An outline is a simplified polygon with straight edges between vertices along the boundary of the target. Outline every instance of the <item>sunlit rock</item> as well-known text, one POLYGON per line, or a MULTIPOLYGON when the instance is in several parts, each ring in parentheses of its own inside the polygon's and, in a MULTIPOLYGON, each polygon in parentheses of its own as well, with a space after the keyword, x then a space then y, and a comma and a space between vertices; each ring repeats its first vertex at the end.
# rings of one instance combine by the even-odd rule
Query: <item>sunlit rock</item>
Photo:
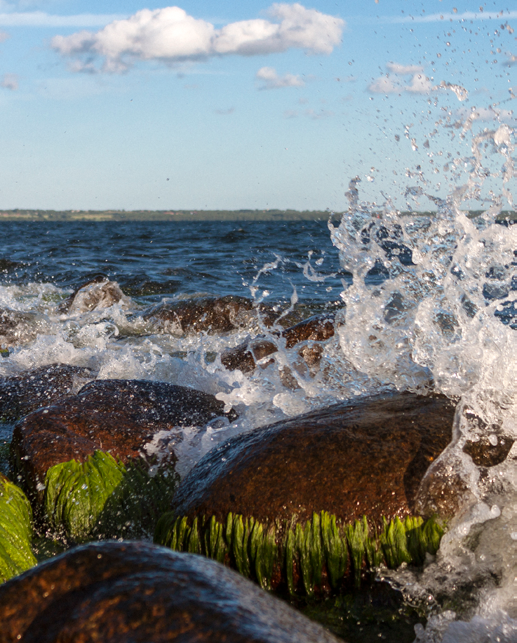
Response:
POLYGON ((21 577, 0 587, 0 617, 3 640, 48 643, 58 641, 128 641, 145 643, 177 640, 183 643, 292 643, 337 643, 337 639, 320 626, 293 610, 290 606, 266 593, 241 576, 214 561, 187 554, 182 554, 144 543, 110 543, 85 545, 38 566, 21 577))
MULTIPOLYGON (((357 551, 358 560, 350 566, 358 579, 365 561, 371 566, 384 561, 390 564, 414 561, 421 555, 406 554, 412 537, 421 542, 435 542, 429 550, 437 546, 434 527, 416 518, 415 503, 420 484, 430 464, 451 441, 455 404, 443 396, 425 396, 403 393, 376 396, 340 404, 281 422, 232 438, 206 455, 180 484, 172 505, 172 512, 159 527, 157 538, 172 543, 172 528, 176 529, 176 546, 181 549, 190 539, 190 533, 182 536, 178 530, 194 530, 194 520, 201 539, 206 527, 210 530, 209 543, 221 529, 227 536, 236 529, 241 535, 236 537, 239 543, 246 533, 252 551, 262 547, 267 565, 271 565, 272 548, 297 548, 295 557, 299 562, 298 576, 306 558, 321 556, 326 547, 336 559, 335 564, 341 571, 331 572, 338 576, 347 570, 347 551, 357 551), (285 541, 285 533, 292 532, 292 542, 285 541)), ((321 582, 321 568, 316 573, 316 586, 321 582)), ((284 569, 288 579, 297 575, 284 569)), ((304 581, 307 592, 312 581, 304 581)), ((239 555, 233 554, 237 569, 239 555)))
MULTIPOLYGON (((334 315, 326 314, 323 315, 316 315, 300 322, 286 329, 280 333, 272 333, 279 337, 279 341, 288 349, 299 343, 306 342, 311 343, 300 348, 300 356, 310 368, 321 361, 321 346, 313 342, 323 342, 334 336, 334 315)), ((253 371, 258 361, 278 351, 278 345, 273 341, 264 337, 259 337, 226 350, 221 354, 221 362, 229 371, 238 369, 245 373, 253 371)))
POLYGON ((180 335, 198 332, 215 333, 225 333, 236 329, 256 326, 261 323, 268 327, 272 325, 277 314, 272 308, 262 305, 256 308, 252 300, 242 297, 231 295, 217 298, 210 297, 190 299, 172 302, 163 302, 149 309, 143 316, 153 332, 171 333, 180 335))
POLYGON ((173 446, 162 453, 149 451, 148 446, 159 432, 172 435, 177 427, 202 425, 219 416, 236 417, 234 413, 224 414, 224 404, 210 395, 187 388, 159 382, 115 380, 100 380, 87 384, 77 395, 30 414, 16 425, 11 446, 14 471, 38 510, 54 530, 63 529, 66 536, 76 540, 86 540, 93 532, 103 535, 116 533, 117 525, 130 533, 139 531, 138 523, 143 514, 149 526, 169 502, 177 482, 174 466, 176 457, 173 446))
POLYGON ((0 378, 0 420, 5 421, 13 421, 27 414, 32 411, 55 402, 59 399, 75 394, 87 381, 92 379, 91 369, 63 364, 51 364, 34 369, 17 376, 0 378))

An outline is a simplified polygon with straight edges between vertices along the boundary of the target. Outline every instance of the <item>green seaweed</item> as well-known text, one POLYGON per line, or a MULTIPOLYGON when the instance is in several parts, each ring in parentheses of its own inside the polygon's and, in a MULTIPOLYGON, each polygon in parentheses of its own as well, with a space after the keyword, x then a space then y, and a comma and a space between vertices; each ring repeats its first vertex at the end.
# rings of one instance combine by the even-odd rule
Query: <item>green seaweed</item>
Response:
POLYGON ((271 589, 273 575, 278 568, 291 596, 300 592, 309 597, 322 590, 325 584, 335 591, 339 591, 350 577, 358 588, 364 573, 383 565, 394 569, 404 562, 421 565, 427 553, 435 554, 444 530, 432 519, 425 521, 419 517, 409 517, 402 521, 398 518, 385 522, 381 532, 371 531, 366 517, 348 525, 341 525, 335 516, 323 511, 302 524, 294 519, 289 523, 264 525, 254 518, 229 513, 223 522, 217 521, 216 517, 194 519, 192 523, 187 517, 168 512, 161 517, 157 524, 154 541, 175 550, 195 552, 232 566, 244 576, 253 579, 266 589, 271 589))
POLYGON ((4 582, 10 578, 19 574, 34 566, 37 562, 31 547, 32 533, 32 510, 29 502, 24 493, 15 485, 0 475, 0 582, 4 582))
POLYGON ((97 451, 83 463, 73 460, 53 466, 48 471, 45 479, 44 514, 51 529, 76 542, 84 542, 93 538, 140 536, 152 531, 157 518, 168 506, 177 482, 176 475, 165 471, 151 477, 141 463, 136 462, 126 466, 105 452, 97 451))

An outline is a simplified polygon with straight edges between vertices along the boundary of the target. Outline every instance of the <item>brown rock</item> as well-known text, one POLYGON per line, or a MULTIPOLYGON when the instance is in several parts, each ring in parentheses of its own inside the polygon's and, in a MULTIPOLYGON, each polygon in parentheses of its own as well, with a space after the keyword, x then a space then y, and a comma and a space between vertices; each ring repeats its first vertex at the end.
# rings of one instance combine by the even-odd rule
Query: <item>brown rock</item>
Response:
POLYGON ((482 436, 476 441, 467 441, 462 450, 469 455, 477 466, 490 467, 498 465, 505 461, 514 443, 514 439, 504 436, 497 436, 497 444, 492 444, 487 437, 482 436))
POLYGON ((188 554, 182 554, 144 543, 123 543, 109 542, 92 544, 78 548, 44 563, 0 587, 0 621, 2 625, 0 636, 1 643, 15 643, 20 640, 26 643, 160 643, 164 642, 201 643, 337 643, 337 639, 321 627, 227 568, 211 560, 188 554))
POLYGON ((0 418, 4 421, 13 421, 37 409, 53 403, 59 399, 75 394, 92 376, 90 369, 86 368, 61 364, 51 364, 27 372, 18 376, 0 378, 0 418))
POLYGON ((218 298, 199 298, 176 302, 163 302, 145 312, 143 316, 146 321, 150 322, 154 332, 161 332, 179 334, 185 334, 197 332, 216 333, 228 332, 240 328, 247 327, 257 322, 257 315, 260 314, 263 323, 267 326, 272 326, 275 315, 273 309, 262 305, 257 309, 249 298, 230 296, 218 298))
MULTIPOLYGON (((244 373, 253 371, 256 366, 256 362, 267 356, 277 352, 278 348, 274 342, 262 337, 245 342, 233 348, 225 350, 221 355, 221 362, 229 370, 239 369, 244 373)), ((335 316, 330 314, 316 315, 304 320, 293 326, 282 331, 280 335, 285 339, 285 344, 288 349, 301 342, 322 342, 334 336, 334 328, 335 316)), ((309 366, 314 366, 321 358, 321 349, 317 346, 303 346, 300 356, 306 361, 309 366)))
MULTIPOLYGON (((224 415, 224 404, 211 395, 188 388, 161 382, 120 380, 99 380, 87 384, 77 395, 30 414, 15 426, 11 448, 13 453, 16 472, 22 475, 27 491, 34 493, 39 482, 44 481, 46 471, 53 465, 73 459, 82 462, 97 450, 107 451, 125 463, 139 456, 144 444, 150 441, 159 430, 171 430, 177 426, 203 425, 215 417, 224 415)), ((232 420, 236 415, 233 411, 226 415, 232 420)))
POLYGON ((126 298, 117 283, 109 280, 107 276, 101 274, 96 276, 78 288, 66 299, 59 305, 59 312, 72 314, 107 308, 126 298))
POLYGON ((420 396, 410 392, 366 398, 336 405, 237 436, 207 454, 181 483, 173 502, 173 510, 177 516, 215 516, 220 522, 230 513, 251 516, 264 523, 296 517, 303 522, 312 516, 313 512, 327 511, 349 524, 366 514, 373 525, 381 526, 383 517, 390 519, 414 514, 416 495, 421 481, 430 464, 443 450, 451 440, 455 404, 443 396, 420 396))

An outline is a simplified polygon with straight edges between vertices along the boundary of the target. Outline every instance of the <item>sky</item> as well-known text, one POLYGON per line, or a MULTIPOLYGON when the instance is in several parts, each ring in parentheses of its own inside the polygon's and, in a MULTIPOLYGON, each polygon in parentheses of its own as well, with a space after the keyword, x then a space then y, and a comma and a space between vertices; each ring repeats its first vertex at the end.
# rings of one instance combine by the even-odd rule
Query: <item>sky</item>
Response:
MULTIPOLYGON (((517 2, 450 0, 362 0, 294 2, 185 0, 179 5, 141 0, 0 0, 0 208, 103 210, 297 209, 342 211, 349 205, 345 193, 356 176, 360 199, 380 206, 388 201, 401 208, 429 209, 466 180, 473 137, 485 131, 514 126, 517 91, 517 2)), ((500 156, 488 147, 483 198, 489 199, 511 186, 500 156)))

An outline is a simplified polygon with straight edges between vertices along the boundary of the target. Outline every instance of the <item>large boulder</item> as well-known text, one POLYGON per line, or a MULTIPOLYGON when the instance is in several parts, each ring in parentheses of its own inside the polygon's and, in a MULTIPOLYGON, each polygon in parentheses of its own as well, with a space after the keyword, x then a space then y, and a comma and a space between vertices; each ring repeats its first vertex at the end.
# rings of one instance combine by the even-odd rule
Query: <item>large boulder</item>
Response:
POLYGON ((9 643, 22 640, 26 643, 86 642, 109 643, 121 642, 164 643, 169 640, 184 643, 317 643, 337 643, 338 639, 281 601, 267 594, 242 577, 213 561, 186 554, 180 554, 144 543, 111 543, 92 544, 77 548, 45 563, 0 587, 0 620, 2 624, 1 640, 9 643))
POLYGON ((225 333, 236 329, 249 327, 257 324, 259 318, 264 325, 271 326, 278 313, 274 312, 273 308, 262 305, 257 307, 251 299, 230 295, 217 298, 212 297, 198 298, 172 302, 163 302, 151 308, 142 315, 153 332, 169 333, 183 335, 197 332, 214 333, 225 333))
POLYGON ((13 421, 37 409, 53 403, 60 399, 77 393, 87 381, 93 379, 90 369, 81 367, 62 364, 51 364, 34 369, 17 376, 0 378, 0 421, 13 421))
POLYGON ((163 516, 157 527, 156 542, 181 550, 196 551, 231 563, 245 575, 255 578, 264 586, 274 586, 285 582, 293 593, 301 577, 307 594, 328 583, 335 589, 352 570, 358 583, 364 560, 372 567, 382 562, 392 567, 404 562, 422 562, 426 551, 436 552, 442 530, 432 519, 426 523, 416 514, 415 505, 420 484, 431 462, 438 457, 451 440, 455 404, 445 397, 401 393, 375 396, 336 405, 231 438, 223 445, 212 450, 196 465, 182 482, 174 498, 172 512, 163 516))
POLYGON ((168 502, 177 482, 174 466, 176 458, 173 448, 153 456, 146 448, 160 432, 167 433, 180 426, 202 425, 219 416, 236 417, 235 413, 224 414, 224 405, 213 396, 188 388, 161 382, 112 380, 98 380, 85 385, 78 394, 29 414, 15 426, 11 448, 14 471, 40 514, 56 529, 62 528, 74 540, 86 540, 100 526, 112 525, 115 513, 124 521, 124 510, 137 515, 134 521, 128 516, 130 532, 148 508, 152 509, 150 520, 168 502), (146 492, 140 497, 136 488, 141 488, 146 492))

